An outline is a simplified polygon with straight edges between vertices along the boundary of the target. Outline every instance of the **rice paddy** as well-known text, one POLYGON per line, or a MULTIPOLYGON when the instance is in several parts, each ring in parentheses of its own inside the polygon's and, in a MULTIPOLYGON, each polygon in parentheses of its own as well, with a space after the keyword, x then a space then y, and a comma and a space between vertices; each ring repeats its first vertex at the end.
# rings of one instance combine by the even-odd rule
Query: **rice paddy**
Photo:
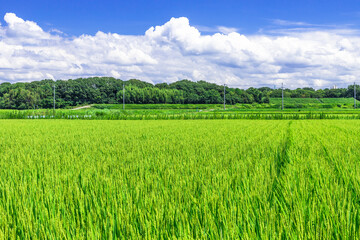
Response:
POLYGON ((26 119, 30 120, 45 119, 59 119, 76 120, 80 119, 91 120, 202 120, 225 119, 275 120, 284 119, 290 120, 307 119, 360 119, 360 111, 357 109, 301 109, 284 109, 283 111, 278 109, 246 109, 230 108, 233 106, 228 106, 227 110, 216 108, 218 109, 132 109, 128 110, 110 109, 82 109, 78 110, 58 109, 55 111, 48 109, 26 110, 0 110, 0 119, 26 119))
POLYGON ((0 239, 167 239, 171 238, 188 239, 309 239, 359 239, 360 205, 359 167, 360 151, 360 122, 356 120, 255 120, 241 121, 237 120, 141 121, 83 121, 35 119, 31 120, 0 120, 0 239))

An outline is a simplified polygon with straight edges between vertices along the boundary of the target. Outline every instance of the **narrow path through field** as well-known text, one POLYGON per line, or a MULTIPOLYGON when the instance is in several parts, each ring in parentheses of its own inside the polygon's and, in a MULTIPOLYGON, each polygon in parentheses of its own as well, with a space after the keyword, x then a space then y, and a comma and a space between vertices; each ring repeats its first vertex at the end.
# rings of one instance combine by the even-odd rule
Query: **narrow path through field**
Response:
POLYGON ((82 109, 89 108, 93 106, 93 104, 91 104, 89 105, 83 106, 71 109, 72 110, 77 110, 82 109))
POLYGON ((321 98, 316 98, 320 103, 324 103, 323 100, 319 99, 321 98))
MULTIPOLYGON (((291 161, 290 157, 289 150, 292 144, 292 128, 291 130, 292 121, 289 121, 288 124, 285 137, 282 144, 279 148, 275 160, 274 165, 275 169, 275 174, 269 196, 268 200, 271 206, 278 210, 275 211, 284 214, 288 214, 289 208, 289 204, 285 196, 286 194, 284 190, 284 176, 287 165, 291 161)), ((279 219, 278 217, 278 221, 280 221, 279 219)))

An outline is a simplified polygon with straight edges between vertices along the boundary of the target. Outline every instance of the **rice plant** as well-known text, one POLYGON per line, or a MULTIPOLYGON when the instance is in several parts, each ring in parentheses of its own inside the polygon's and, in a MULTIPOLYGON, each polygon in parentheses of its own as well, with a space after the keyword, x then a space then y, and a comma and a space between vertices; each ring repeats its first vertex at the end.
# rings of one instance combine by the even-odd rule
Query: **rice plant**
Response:
POLYGON ((360 156, 360 123, 356 120, 325 120, 241 121, 237 120, 155 121, 79 121, 35 119, 31 120, 0 120, 0 239, 13 239, 144 239, 174 238, 187 239, 255 239, 306 239, 310 238, 333 239, 359 239, 360 180, 358 160, 360 156))

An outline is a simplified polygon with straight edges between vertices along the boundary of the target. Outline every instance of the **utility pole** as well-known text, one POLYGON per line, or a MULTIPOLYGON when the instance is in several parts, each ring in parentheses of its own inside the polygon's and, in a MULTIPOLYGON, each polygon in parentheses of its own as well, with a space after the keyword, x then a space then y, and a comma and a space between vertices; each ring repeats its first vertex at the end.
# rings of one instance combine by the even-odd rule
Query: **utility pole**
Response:
POLYGON ((283 82, 282 84, 282 110, 284 110, 284 94, 283 89, 284 91, 283 86, 283 82))
POLYGON ((123 83, 123 110, 125 110, 125 86, 123 83))
POLYGON ((224 110, 226 110, 226 100, 225 96, 226 96, 225 88, 226 84, 224 84, 224 110))
POLYGON ((356 86, 354 81, 354 108, 356 108, 356 86))
POLYGON ((53 98, 54 98, 53 101, 53 115, 55 119, 55 82, 53 86, 54 90, 53 88, 54 92, 53 95, 54 93, 53 98))

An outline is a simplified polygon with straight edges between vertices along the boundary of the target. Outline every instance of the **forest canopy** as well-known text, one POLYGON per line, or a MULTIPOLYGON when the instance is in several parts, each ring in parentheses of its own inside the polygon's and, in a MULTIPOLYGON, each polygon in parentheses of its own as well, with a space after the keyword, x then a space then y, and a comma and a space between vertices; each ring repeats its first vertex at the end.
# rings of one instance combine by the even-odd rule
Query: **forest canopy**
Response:
MULTIPOLYGON (((126 103, 137 104, 219 104, 224 102, 224 86, 204 81, 195 82, 187 80, 181 80, 170 84, 164 83, 154 84, 135 79, 125 81, 109 77, 93 77, 91 78, 81 78, 73 80, 46 80, 23 83, 18 82, 13 84, 7 82, 0 84, 0 108, 5 109, 17 109, 50 108, 53 106, 53 87, 55 84, 56 108, 63 108, 87 104, 107 104, 122 103, 123 99, 123 83, 125 86, 125 95, 126 103)), ((269 87, 241 89, 237 88, 225 87, 225 93, 226 104, 232 104, 243 103, 247 104, 256 103, 269 103, 271 98, 277 98, 281 97, 281 89, 273 89, 269 87)), ((340 98, 353 97, 355 87, 351 84, 348 88, 328 89, 328 88, 316 90, 312 88, 284 89, 284 97, 291 98, 340 98)), ((358 86, 359 91, 356 96, 360 96, 360 90, 358 86)))

